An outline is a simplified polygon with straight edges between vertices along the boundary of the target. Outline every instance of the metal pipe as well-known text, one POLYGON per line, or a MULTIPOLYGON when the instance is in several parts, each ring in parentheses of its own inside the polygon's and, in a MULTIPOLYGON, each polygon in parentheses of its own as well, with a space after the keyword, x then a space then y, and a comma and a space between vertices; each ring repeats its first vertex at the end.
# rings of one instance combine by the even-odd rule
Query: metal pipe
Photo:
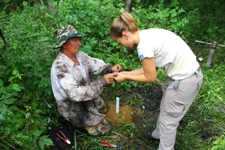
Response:
MULTIPOLYGON (((202 41, 196 40, 197 43, 207 44, 208 45, 212 45, 213 43, 214 42, 211 43, 202 41)), ((216 45, 220 47, 225 47, 225 45, 219 44, 216 45)))
POLYGON ((212 67, 211 66, 215 52, 218 45, 218 43, 217 42, 213 42, 211 47, 210 52, 208 57, 206 66, 208 67, 212 67))

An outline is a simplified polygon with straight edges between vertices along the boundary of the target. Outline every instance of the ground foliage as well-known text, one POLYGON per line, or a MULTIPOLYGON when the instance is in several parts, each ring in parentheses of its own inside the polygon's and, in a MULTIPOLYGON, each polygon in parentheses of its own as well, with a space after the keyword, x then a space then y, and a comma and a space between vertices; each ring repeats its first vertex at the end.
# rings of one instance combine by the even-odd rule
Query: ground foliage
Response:
MULTIPOLYGON (((53 145, 53 141, 49 137, 49 128, 53 125, 57 127, 61 124, 58 120, 59 116, 51 90, 50 77, 50 72, 51 64, 58 52, 52 49, 57 43, 56 35, 58 27, 68 24, 72 24, 80 31, 84 32, 88 35, 82 39, 82 50, 109 63, 115 64, 120 63, 125 70, 141 67, 135 50, 130 50, 121 47, 110 39, 108 35, 110 25, 113 19, 119 15, 119 12, 123 10, 125 2, 121 0, 67 0, 53 1, 49 4, 44 0, 45 6, 40 5, 39 1, 7 0, 0 1, 0 2, 0 28, 4 37, 8 44, 6 45, 0 40, 0 123, 0 149, 36 149, 34 150, 47 149, 53 145)), ((189 44, 200 61, 204 75, 204 81, 203 86, 192 107, 182 121, 177 134, 176 149, 223 149, 225 145, 224 134, 224 115, 225 111, 224 98, 225 83, 224 48, 220 47, 217 48, 212 67, 209 68, 205 66, 210 48, 209 45, 200 44, 195 42, 195 40, 201 40, 209 42, 216 41, 220 44, 224 44, 224 15, 225 6, 221 4, 223 0, 213 1, 194 1, 188 2, 177 0, 161 0, 145 1, 139 0, 134 2, 131 13, 134 15, 141 29, 152 27, 166 28, 178 34, 189 44)), ((156 149, 158 143, 149 146, 147 141, 141 138, 141 133, 143 129, 150 130, 153 126, 156 119, 159 102, 159 96, 151 95, 157 93, 155 90, 160 91, 160 86, 165 77, 162 69, 158 69, 158 81, 154 84, 142 84, 129 81, 120 84, 116 83, 106 89, 106 93, 114 100, 115 96, 128 97, 124 101, 131 106, 139 108, 143 110, 143 116, 135 117, 140 119, 135 126, 125 123, 120 126, 120 130, 132 133, 124 136, 126 140, 124 149, 130 149, 143 145, 150 149, 156 149), (144 123, 145 128, 142 127, 144 123)), ((83 149, 94 149, 99 148, 99 138, 88 137, 81 131, 76 131, 80 140, 77 144, 77 148, 82 145, 83 149)))

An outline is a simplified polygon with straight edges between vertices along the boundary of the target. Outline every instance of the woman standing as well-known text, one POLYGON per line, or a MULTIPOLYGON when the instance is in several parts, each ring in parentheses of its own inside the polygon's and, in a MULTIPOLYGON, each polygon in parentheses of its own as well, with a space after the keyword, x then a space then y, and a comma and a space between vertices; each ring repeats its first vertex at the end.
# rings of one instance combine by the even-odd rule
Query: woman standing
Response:
POLYGON ((154 131, 145 133, 145 137, 150 140, 160 140, 158 150, 173 150, 176 138, 176 132, 180 121, 188 110, 199 91, 201 87, 203 79, 203 75, 200 69, 199 63, 197 62, 196 57, 190 48, 179 36, 172 32, 164 29, 153 28, 140 30, 135 20, 131 14, 127 12, 122 12, 118 18, 114 20, 110 28, 110 35, 112 39, 121 45, 126 47, 131 48, 137 45, 138 56, 142 64, 141 68, 131 71, 120 72, 115 79, 119 82, 130 80, 140 82, 155 82, 157 75, 156 68, 164 67, 167 77, 162 86, 163 96, 161 102, 159 115, 156 127, 154 131))

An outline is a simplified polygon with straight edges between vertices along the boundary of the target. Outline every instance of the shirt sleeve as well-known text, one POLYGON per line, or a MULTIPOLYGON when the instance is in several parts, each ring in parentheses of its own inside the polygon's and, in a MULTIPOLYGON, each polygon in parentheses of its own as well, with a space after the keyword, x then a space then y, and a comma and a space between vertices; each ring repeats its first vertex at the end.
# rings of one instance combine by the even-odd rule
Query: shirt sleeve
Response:
POLYGON ((138 56, 141 61, 145 58, 147 57, 150 58, 154 57, 154 53, 153 48, 150 47, 152 46, 145 46, 139 45, 138 50, 138 56))
POLYGON ((82 57, 81 55, 83 62, 81 63, 88 63, 88 67, 89 65, 92 70, 93 74, 99 75, 103 75, 108 73, 112 73, 112 69, 111 71, 112 65, 110 64, 106 64, 104 61, 97 58, 90 57, 90 56, 84 53, 82 53, 82 57))
POLYGON ((152 44, 151 45, 151 41, 145 32, 143 35, 143 32, 140 36, 140 40, 141 38, 140 42, 137 47, 138 52, 138 56, 141 61, 145 58, 147 57, 150 58, 154 57, 154 48, 152 44))

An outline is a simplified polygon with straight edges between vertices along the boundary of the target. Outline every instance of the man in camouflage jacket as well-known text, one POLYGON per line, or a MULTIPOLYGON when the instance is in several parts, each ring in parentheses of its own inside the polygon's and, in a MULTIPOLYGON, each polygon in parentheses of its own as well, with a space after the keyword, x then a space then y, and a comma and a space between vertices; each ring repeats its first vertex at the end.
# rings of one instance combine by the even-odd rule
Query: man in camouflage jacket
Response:
POLYGON ((90 57, 85 53, 79 50, 81 43, 81 38, 85 34, 79 33, 72 25, 68 25, 58 30, 58 34, 59 44, 54 48, 60 48, 59 54, 55 59, 52 65, 51 72, 51 80, 53 93, 56 100, 59 112, 64 118, 75 126, 86 129, 89 134, 94 135, 103 135, 107 133, 111 130, 111 126, 109 124, 104 118, 105 114, 100 112, 100 109, 104 107, 105 105, 104 101, 101 99, 100 95, 103 91, 104 87, 110 84, 114 81, 114 76, 113 72, 118 72, 122 70, 122 67, 118 64, 114 66, 107 64, 103 61, 99 59, 90 57), (102 76, 94 80, 94 75, 100 75, 102 76))

